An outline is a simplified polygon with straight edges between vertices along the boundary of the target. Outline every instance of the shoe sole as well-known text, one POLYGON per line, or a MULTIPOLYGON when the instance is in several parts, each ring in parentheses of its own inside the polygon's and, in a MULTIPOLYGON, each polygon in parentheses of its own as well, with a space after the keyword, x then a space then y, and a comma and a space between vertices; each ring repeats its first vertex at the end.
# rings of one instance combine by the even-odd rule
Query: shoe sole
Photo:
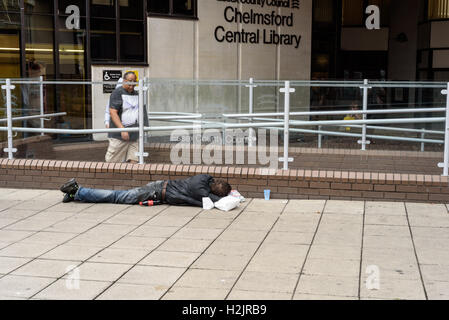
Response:
POLYGON ((77 184, 75 180, 76 179, 73 179, 63 185, 62 187, 61 185, 60 191, 64 193, 71 193, 72 190, 73 192, 73 189, 76 189, 77 184))

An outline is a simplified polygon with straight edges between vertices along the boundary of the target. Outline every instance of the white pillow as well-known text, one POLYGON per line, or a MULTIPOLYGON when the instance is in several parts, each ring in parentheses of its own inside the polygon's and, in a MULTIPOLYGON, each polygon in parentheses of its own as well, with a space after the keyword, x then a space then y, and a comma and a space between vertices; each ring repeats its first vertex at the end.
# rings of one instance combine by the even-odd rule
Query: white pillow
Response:
POLYGON ((232 196, 228 196, 223 198, 217 202, 215 202, 215 207, 223 211, 229 211, 239 206, 240 202, 240 199, 232 196))
POLYGON ((214 208, 214 204, 212 200, 208 197, 203 197, 205 198, 202 198, 203 209, 206 210, 210 210, 214 208))

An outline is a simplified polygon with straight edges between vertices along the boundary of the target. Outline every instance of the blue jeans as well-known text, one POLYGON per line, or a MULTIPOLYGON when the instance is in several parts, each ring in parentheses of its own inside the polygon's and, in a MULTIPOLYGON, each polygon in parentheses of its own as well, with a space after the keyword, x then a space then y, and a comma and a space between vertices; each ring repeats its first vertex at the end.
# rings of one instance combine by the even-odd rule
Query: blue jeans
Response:
POLYGON ((143 187, 129 190, 111 190, 93 189, 80 187, 75 196, 75 201, 78 201, 88 203, 103 203, 126 204, 134 205, 147 200, 160 200, 162 196, 161 197, 163 182, 159 181, 157 182, 153 182, 143 187))

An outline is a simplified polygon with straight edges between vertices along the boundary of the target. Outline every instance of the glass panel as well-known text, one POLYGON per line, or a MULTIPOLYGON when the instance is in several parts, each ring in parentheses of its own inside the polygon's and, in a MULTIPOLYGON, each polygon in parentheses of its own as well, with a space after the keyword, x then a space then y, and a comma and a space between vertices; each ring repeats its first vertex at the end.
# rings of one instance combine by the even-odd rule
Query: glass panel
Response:
POLYGON ((169 0, 148 0, 148 12, 151 13, 164 14, 168 14, 170 13, 170 9, 169 0))
POLYGON ((93 60, 117 60, 116 51, 116 19, 107 19, 91 18, 91 56, 93 60))
POLYGON ((449 70, 445 70, 447 71, 434 71, 434 81, 442 81, 446 82, 449 81, 449 70))
POLYGON ((50 79, 55 79, 54 60, 54 49, 53 45, 54 41, 53 16, 35 15, 25 15, 25 30, 26 52, 27 69, 26 71, 27 77, 33 77, 46 76, 50 79))
MULTIPOLYGON (((32 78, 38 78, 42 76, 47 80, 56 79, 54 64, 54 39, 53 16, 41 15, 25 15, 25 17, 26 67, 26 76, 32 78)), ((37 85, 22 85, 24 110, 24 115, 29 115, 38 114, 40 110, 40 87, 37 85)), ((44 86, 44 94, 47 98, 44 107, 44 111, 52 113, 55 111, 54 104, 54 86, 44 86)), ((27 126, 36 127, 40 127, 40 119, 27 121, 27 126)))
POLYGON ((342 17, 342 25, 347 26, 355 25, 359 26, 362 25, 362 21, 364 16, 363 4, 363 0, 343 0, 342 17))
POLYGON ((30 13, 28 14, 35 13, 40 13, 53 14, 53 12, 54 6, 53 1, 44 0, 46 1, 40 0, 25 0, 24 5, 25 3, 25 13, 30 13))
POLYGON ((190 16, 194 16, 194 13, 193 0, 173 0, 173 14, 176 14, 190 16))
POLYGON ((120 50, 121 54, 120 61, 131 61, 144 62, 145 58, 144 51, 144 22, 124 21, 122 20, 120 23, 120 50))
POLYGON ((418 54, 418 68, 428 68, 429 64, 429 51, 419 51, 418 54))
MULTIPOLYGON (((81 19, 81 26, 80 30, 68 30, 62 27, 59 31, 59 53, 60 73, 59 78, 63 80, 85 80, 85 19, 81 19)), ((57 127, 62 128, 71 128, 75 129, 86 128, 88 123, 87 114, 86 97, 85 86, 81 85, 74 85, 70 86, 59 86, 57 94, 58 112, 67 112, 67 116, 63 117, 59 117, 57 127)), ((60 17, 60 26, 64 26, 65 17, 60 17)))
POLYGON ((123 19, 131 19, 142 20, 144 19, 143 10, 144 9, 143 4, 143 0, 119 0, 120 10, 120 18, 123 19))
POLYGON ((429 20, 440 19, 449 19, 449 0, 429 0, 428 11, 428 18, 429 20))
MULTIPOLYGON (((18 30, 4 29, 4 25, 0 22, 0 78, 20 78, 20 43, 19 32, 18 30)), ((20 110, 21 106, 21 93, 20 89, 17 85, 12 94, 12 105, 15 110, 20 110)), ((0 118, 6 118, 6 90, 0 90, 0 118)), ((5 141, 7 136, 6 132, 0 132, 0 141, 5 141)), ((18 114, 15 111, 14 115, 18 114)))
POLYGON ((20 14, 5 12, 0 12, 0 29, 14 29, 12 30, 20 29, 21 23, 20 14))
POLYGON ((313 2, 314 6, 314 22, 323 23, 333 23, 334 18, 333 5, 333 0, 318 0, 313 2))
POLYGON ((91 17, 99 17, 114 18, 116 15, 115 4, 115 0, 92 0, 91 3, 91 17))
POLYGON ((0 1, 0 11, 20 11, 20 0, 2 0, 4 1, 0 1))
POLYGON ((388 26, 389 24, 390 11, 390 7, 391 3, 390 0, 371 0, 370 2, 369 0, 369 5, 375 5, 379 7, 380 9, 381 26, 388 26))
POLYGON ((86 16, 86 9, 85 5, 86 1, 84 0, 59 0, 58 4, 59 14, 62 15, 66 14, 66 10, 68 6, 75 5, 80 9, 80 15, 82 16, 86 16))

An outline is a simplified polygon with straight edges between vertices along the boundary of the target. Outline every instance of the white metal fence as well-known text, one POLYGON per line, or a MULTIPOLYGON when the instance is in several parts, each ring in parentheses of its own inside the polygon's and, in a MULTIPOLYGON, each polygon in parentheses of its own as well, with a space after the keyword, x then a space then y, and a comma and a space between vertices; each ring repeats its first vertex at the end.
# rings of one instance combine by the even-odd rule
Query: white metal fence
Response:
POLYGON ((0 119, 0 125, 6 121, 6 127, 0 126, 0 131, 6 131, 8 147, 3 150, 8 153, 8 158, 13 160, 13 154, 18 151, 13 147, 13 132, 23 132, 47 134, 88 134, 118 132, 139 132, 139 162, 144 164, 144 158, 148 156, 144 151, 144 133, 151 131, 167 131, 180 129, 189 130, 201 128, 206 129, 219 129, 223 130, 249 128, 249 134, 248 145, 254 146, 255 137, 254 128, 268 128, 284 132, 284 152, 280 160, 283 164, 283 169, 288 171, 289 163, 294 160, 289 157, 289 133, 294 132, 310 133, 318 135, 318 148, 322 143, 322 137, 326 135, 361 138, 358 142, 361 146, 361 150, 366 150, 370 138, 421 143, 421 152, 425 143, 444 144, 444 161, 438 165, 443 169, 443 176, 449 176, 449 83, 435 82, 419 82, 351 81, 256 81, 252 78, 248 81, 227 81, 151 80, 147 78, 136 83, 139 96, 139 128, 109 129, 65 129, 45 128, 44 123, 45 118, 65 115, 65 113, 44 114, 44 85, 96 85, 111 84, 111 82, 71 81, 44 81, 42 77, 38 80, 32 79, 0 79, 1 89, 6 91, 6 119, 0 119), (151 112, 149 88, 156 83, 164 82, 179 83, 195 86, 207 85, 226 86, 232 85, 248 89, 249 113, 222 114, 223 121, 205 121, 202 114, 182 112, 151 112), (291 95, 295 92, 295 87, 321 87, 360 88, 363 93, 363 109, 358 111, 353 110, 333 111, 290 112, 291 95), (368 110, 368 95, 370 89, 377 88, 417 88, 442 89, 441 94, 446 95, 446 105, 438 107, 368 110), (11 92, 17 84, 31 84, 40 86, 40 114, 26 117, 12 117, 12 109, 11 92), (254 89, 260 86, 271 86, 279 88, 279 93, 284 96, 284 112, 262 113, 256 113, 254 109, 254 89), (349 113, 363 115, 361 120, 327 120, 313 121, 291 120, 292 116, 337 115, 345 115, 349 113), (368 119, 367 115, 380 114, 403 114, 405 113, 444 113, 445 117, 394 118, 368 119), (444 131, 376 126, 390 124, 425 124, 427 123, 444 123, 444 131), (149 106, 149 119, 153 120, 183 123, 186 125, 166 126, 144 126, 144 104, 149 106), (367 134, 367 129, 373 129, 395 132, 405 132, 422 134, 420 138, 367 134), (41 118, 40 128, 25 128, 12 126, 14 121, 32 119, 41 118), (361 129, 361 134, 323 130, 323 127, 349 127, 361 129), (444 135, 444 140, 439 140, 426 138, 427 134, 438 135, 444 135), (238 120, 238 123, 228 123, 230 119, 238 120), (317 127, 315 131, 306 127, 317 127))

